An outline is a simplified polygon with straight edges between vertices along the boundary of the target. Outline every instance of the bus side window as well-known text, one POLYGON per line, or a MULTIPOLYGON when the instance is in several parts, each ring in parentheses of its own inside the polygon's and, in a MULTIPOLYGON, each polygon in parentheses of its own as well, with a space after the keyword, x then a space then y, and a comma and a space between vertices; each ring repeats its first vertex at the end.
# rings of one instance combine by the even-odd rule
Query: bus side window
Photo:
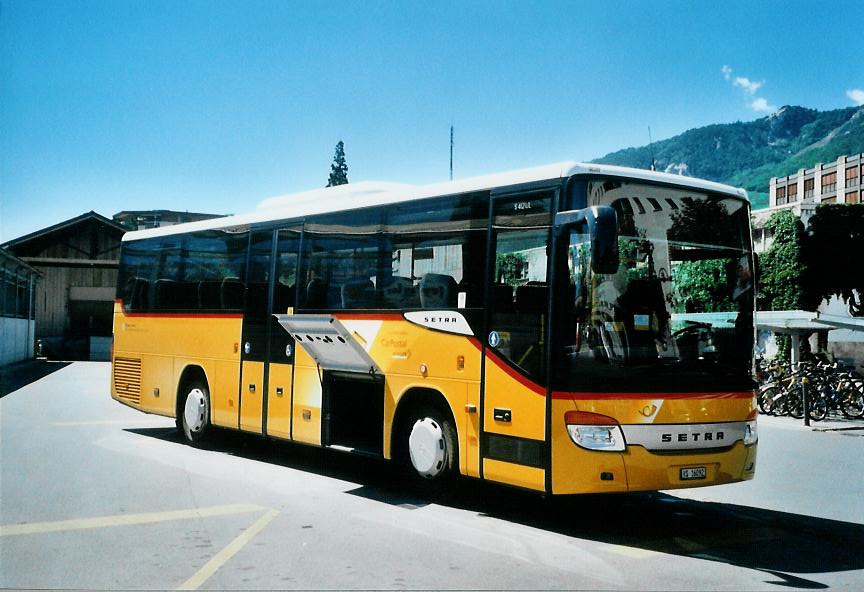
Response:
POLYGON ((389 277, 382 282, 381 299, 384 308, 423 308, 428 309, 482 307, 486 261, 486 230, 488 223, 488 193, 450 196, 407 204, 387 210, 385 228, 386 243, 390 246, 383 257, 390 264, 389 277))
POLYGON ((354 211, 323 215, 307 221, 304 227, 303 252, 300 265, 300 277, 305 279, 305 287, 300 292, 300 308, 314 310, 375 309, 377 297, 375 279, 382 276, 378 268, 382 259, 383 245, 380 221, 384 211, 375 207, 362 211, 354 211))

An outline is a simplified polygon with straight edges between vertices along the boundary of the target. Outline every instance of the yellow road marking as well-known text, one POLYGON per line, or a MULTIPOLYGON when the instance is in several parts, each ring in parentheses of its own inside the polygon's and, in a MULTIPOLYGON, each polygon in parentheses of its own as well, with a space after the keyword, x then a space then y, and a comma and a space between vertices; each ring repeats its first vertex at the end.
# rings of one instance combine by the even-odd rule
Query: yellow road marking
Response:
POLYGON ((278 515, 278 511, 274 510, 270 510, 224 548, 209 561, 197 572, 179 587, 178 590, 196 590, 223 565, 249 542, 268 524, 278 515))
POLYGON ((260 506, 249 504, 228 505, 186 510, 120 515, 35 523, 4 525, 0 526, 0 536, 9 536, 46 533, 119 526, 135 525, 236 514, 256 512, 267 509, 260 506))

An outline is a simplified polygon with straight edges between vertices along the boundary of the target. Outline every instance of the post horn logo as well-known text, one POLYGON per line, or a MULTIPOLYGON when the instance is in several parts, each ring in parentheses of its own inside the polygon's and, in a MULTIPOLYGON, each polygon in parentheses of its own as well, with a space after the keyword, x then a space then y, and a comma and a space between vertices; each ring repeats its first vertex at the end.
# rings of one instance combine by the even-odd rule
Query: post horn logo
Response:
POLYGON ((641 414, 646 417, 651 417, 656 413, 658 409, 656 405, 650 404, 652 405, 647 405, 640 410, 641 414))

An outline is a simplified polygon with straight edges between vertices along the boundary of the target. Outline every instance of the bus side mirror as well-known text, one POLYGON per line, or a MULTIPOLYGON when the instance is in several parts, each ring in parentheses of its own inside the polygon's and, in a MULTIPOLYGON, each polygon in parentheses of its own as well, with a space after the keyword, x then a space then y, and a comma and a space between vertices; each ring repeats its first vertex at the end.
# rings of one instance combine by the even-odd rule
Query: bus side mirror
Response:
POLYGON ((560 212, 555 216, 555 233, 560 237, 579 226, 586 225, 590 239, 591 268, 593 272, 601 274, 612 274, 617 272, 619 264, 617 233, 617 212, 609 206, 593 206, 585 209, 560 212))

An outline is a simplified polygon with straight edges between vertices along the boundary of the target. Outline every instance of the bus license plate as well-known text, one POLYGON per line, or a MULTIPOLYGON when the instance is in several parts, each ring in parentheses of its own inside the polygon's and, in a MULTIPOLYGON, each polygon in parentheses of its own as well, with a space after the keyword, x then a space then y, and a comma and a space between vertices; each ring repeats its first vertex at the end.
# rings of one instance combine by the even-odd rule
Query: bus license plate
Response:
POLYGON ((706 478, 706 467, 692 467, 690 468, 680 468, 680 480, 700 480, 706 478))

